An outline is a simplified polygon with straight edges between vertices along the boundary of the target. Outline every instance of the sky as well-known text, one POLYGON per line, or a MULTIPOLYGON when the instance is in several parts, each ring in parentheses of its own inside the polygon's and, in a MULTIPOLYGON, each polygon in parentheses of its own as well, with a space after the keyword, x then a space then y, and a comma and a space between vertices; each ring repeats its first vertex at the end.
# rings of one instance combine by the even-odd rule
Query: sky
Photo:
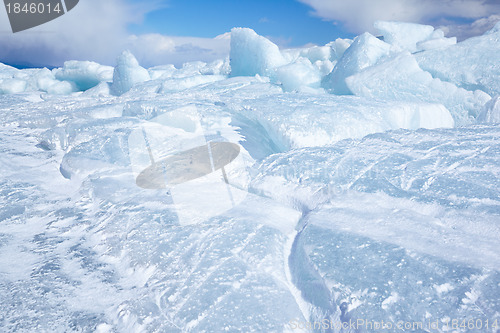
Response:
POLYGON ((61 66, 66 60, 89 60, 113 66, 117 56, 125 49, 130 50, 144 67, 166 64, 173 64, 179 67, 185 62, 198 60, 208 62, 226 57, 229 53, 229 33, 232 27, 247 27, 268 38, 282 48, 288 48, 312 45, 323 45, 338 38, 352 38, 365 31, 376 34, 372 24, 377 20, 404 21, 431 25, 441 28, 450 36, 457 36, 459 40, 484 33, 500 20, 500 0, 269 0, 80 0, 79 4, 67 14, 38 27, 14 34, 10 30, 5 8, 0 8, 0 62, 22 66, 61 66))

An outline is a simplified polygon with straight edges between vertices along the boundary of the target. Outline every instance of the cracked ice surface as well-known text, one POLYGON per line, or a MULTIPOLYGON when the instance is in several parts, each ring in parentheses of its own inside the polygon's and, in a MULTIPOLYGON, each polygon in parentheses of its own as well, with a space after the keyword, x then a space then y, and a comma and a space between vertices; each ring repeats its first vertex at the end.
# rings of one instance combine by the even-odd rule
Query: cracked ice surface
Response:
MULTIPOLYGON (((1 331, 196 332, 291 332, 298 323, 326 320, 343 324, 351 320, 405 322, 445 322, 452 319, 499 320, 500 150, 496 100, 492 76, 485 80, 460 82, 446 70, 437 76, 444 87, 460 87, 467 96, 477 89, 482 97, 470 105, 466 126, 458 127, 454 107, 463 107, 463 99, 440 100, 455 90, 439 89, 439 96, 428 97, 432 84, 416 91, 410 82, 383 79, 396 62, 377 58, 354 71, 359 88, 358 96, 328 94, 316 81, 336 64, 361 59, 372 43, 357 43, 347 52, 351 41, 341 40, 320 48, 282 51, 245 29, 238 31, 241 58, 261 46, 253 71, 270 76, 238 77, 231 74, 228 61, 186 64, 180 70, 167 65, 144 70, 129 53, 124 55, 116 79, 121 89, 113 88, 109 67, 87 62, 72 62, 57 70, 17 70, 7 66, 0 67, 0 321, 1 331), (226 193, 246 192, 242 197, 231 196, 233 206, 196 224, 180 223, 180 210, 185 209, 174 188, 146 189, 137 186, 134 159, 141 142, 143 155, 159 159, 157 150, 148 154, 147 149, 171 148, 189 137, 201 145, 221 137, 240 146, 240 164, 230 163, 224 171, 211 174, 223 186, 221 191, 209 186, 194 187, 191 203, 213 208, 226 193), (131 135, 145 133, 148 125, 166 117, 171 123, 157 132, 169 140, 131 140, 131 135), (483 106, 486 115, 479 126, 474 118, 483 106), (196 110, 196 116, 181 113, 186 107, 196 110), (398 92, 388 89, 395 81, 398 92)), ((415 65, 415 73, 435 74, 428 61, 445 53, 440 48, 418 54, 399 54, 415 65)), ((496 31, 452 48, 454 60, 464 47, 495 40, 496 31)), ((399 51, 376 40, 392 54, 399 51)), ((493 53, 499 44, 489 43, 488 49, 493 53)), ((356 331, 369 332, 364 326, 356 331)), ((474 75, 481 76, 483 66, 474 75)))

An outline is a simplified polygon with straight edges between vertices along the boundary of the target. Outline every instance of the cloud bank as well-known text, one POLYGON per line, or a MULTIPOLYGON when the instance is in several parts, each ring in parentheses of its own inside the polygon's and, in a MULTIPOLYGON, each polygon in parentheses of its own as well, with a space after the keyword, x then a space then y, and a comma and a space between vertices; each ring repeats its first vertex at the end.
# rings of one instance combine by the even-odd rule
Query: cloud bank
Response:
POLYGON ((405 21, 417 23, 430 24, 437 26, 448 26, 450 33, 462 33, 459 38, 471 37, 466 28, 468 25, 456 23, 458 19, 475 20, 486 20, 489 24, 481 24, 486 22, 482 21, 476 25, 474 33, 479 35, 495 25, 488 18, 500 15, 500 2, 496 0, 348 0, 298 0, 314 9, 313 14, 327 20, 342 23, 350 32, 359 33, 367 31, 374 32, 373 23, 377 20, 386 20, 405 21), (442 17, 449 17, 448 21, 443 21, 442 17), (461 30, 457 26, 462 26, 461 30))
POLYGON ((12 34, 5 9, 0 11, 0 62, 19 65, 44 66, 61 66, 65 60, 90 60, 109 65, 114 65, 117 57, 123 50, 128 49, 137 56, 142 65, 149 66, 172 63, 177 66, 187 61, 199 60, 208 61, 223 58, 229 54, 229 40, 222 38, 197 38, 165 36, 158 34, 150 34, 131 37, 127 31, 127 25, 134 23, 140 23, 146 13, 159 7, 159 2, 133 3, 126 0, 86 0, 80 2, 73 10, 55 20, 29 30, 12 34))

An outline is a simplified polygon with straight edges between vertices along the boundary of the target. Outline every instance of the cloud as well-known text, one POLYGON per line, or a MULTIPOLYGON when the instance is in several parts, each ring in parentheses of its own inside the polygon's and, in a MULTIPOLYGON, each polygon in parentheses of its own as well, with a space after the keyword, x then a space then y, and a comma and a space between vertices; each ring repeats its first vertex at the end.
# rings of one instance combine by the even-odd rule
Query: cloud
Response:
POLYGON ((197 38, 164 36, 159 34, 150 34, 135 36, 130 36, 127 30, 127 26, 133 23, 141 23, 146 13, 161 7, 161 1, 135 2, 128 0, 86 0, 80 2, 75 8, 66 14, 52 21, 38 27, 14 34, 11 31, 5 11, 0 9, 0 62, 21 65, 50 66, 61 66, 65 60, 89 60, 113 66, 117 57, 124 49, 128 49, 135 54, 141 64, 147 66, 171 63, 179 65, 186 61, 200 60, 209 61, 225 57, 229 52, 229 41, 223 39, 197 38))
POLYGON ((0 43, 2 47, 0 51, 0 59, 7 62, 57 65, 68 59, 85 60, 93 60, 104 63, 114 62, 114 60, 119 53, 120 44, 127 38, 127 25, 141 20, 144 12, 137 6, 121 0, 86 0, 80 2, 74 9, 61 17, 45 24, 26 31, 14 34, 6 32, 10 30, 5 11, 0 10, 1 30, 5 32, 0 35, 0 43))
POLYGON ((356 33, 367 31, 373 32, 373 22, 377 20, 389 20, 404 21, 428 24, 435 24, 443 17, 475 20, 488 17, 496 14, 500 14, 500 3, 496 0, 352 0, 348 1, 342 0, 298 0, 310 6, 314 9, 313 14, 324 19, 342 23, 350 31, 356 33))
POLYGON ((179 37, 156 34, 148 34, 139 36, 133 35, 128 38, 127 48, 134 54, 142 65, 148 67, 163 64, 173 64, 178 67, 185 62, 196 61, 202 61, 209 62, 219 59, 223 59, 229 55, 230 40, 219 36, 215 38, 179 37))
POLYGON ((470 24, 458 24, 451 22, 445 23, 438 28, 442 29, 448 36, 456 36, 459 40, 463 40, 474 36, 481 35, 485 32, 493 28, 500 20, 500 15, 492 15, 485 18, 481 18, 477 20, 470 24))

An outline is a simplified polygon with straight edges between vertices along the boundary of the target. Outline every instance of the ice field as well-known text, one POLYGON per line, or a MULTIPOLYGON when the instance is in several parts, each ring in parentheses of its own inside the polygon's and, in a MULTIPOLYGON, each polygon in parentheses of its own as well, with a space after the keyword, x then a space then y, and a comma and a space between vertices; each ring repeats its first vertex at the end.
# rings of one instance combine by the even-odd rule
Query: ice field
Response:
POLYGON ((248 28, 232 29, 230 57, 208 64, 201 62, 143 68, 130 51, 123 52, 114 67, 80 61, 67 61, 61 69, 18 69, 0 63, 0 332, 500 332, 500 42, 500 23, 486 34, 459 42, 433 27, 407 23, 376 22, 380 37, 365 33, 352 40, 339 39, 324 46, 283 50, 248 28), (230 156, 218 153, 217 147, 235 147, 230 156), (184 159, 187 151, 194 152, 189 163, 184 159), (197 147, 209 147, 198 154, 197 147))

